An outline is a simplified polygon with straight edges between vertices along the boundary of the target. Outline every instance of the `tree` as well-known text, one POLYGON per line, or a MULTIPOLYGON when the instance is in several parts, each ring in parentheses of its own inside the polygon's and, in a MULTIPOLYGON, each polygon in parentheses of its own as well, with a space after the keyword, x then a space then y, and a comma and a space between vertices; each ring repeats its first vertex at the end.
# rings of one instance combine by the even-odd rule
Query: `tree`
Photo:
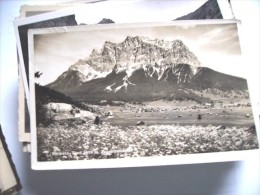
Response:
POLYGON ((40 71, 38 71, 34 73, 35 78, 40 78, 40 76, 44 73, 40 73, 40 71))
POLYGON ((100 120, 99 116, 96 116, 95 121, 94 119, 94 124, 97 125, 101 124, 101 120, 100 120))

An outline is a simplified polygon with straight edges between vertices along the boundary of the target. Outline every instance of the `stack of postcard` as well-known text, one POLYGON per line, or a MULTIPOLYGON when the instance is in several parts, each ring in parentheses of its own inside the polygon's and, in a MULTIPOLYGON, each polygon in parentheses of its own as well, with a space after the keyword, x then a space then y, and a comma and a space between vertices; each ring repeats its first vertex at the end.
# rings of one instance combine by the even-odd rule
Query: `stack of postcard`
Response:
POLYGON ((11 195, 15 194, 19 191, 20 191, 22 187, 14 164, 12 158, 10 151, 8 150, 8 146, 5 140, 5 138, 0 125, 0 157, 1 161, 0 166, 0 194, 3 195, 11 195))
POLYGON ((19 62, 19 139, 24 145, 24 151, 31 153, 32 169, 62 169, 128 167, 210 162, 236 160, 248 152, 258 151, 259 145, 257 137, 258 126, 255 125, 246 77, 240 69, 243 65, 239 36, 240 21, 234 19, 229 1, 206 0, 202 1, 90 1, 48 6, 24 6, 21 10, 21 17, 14 20, 19 62))

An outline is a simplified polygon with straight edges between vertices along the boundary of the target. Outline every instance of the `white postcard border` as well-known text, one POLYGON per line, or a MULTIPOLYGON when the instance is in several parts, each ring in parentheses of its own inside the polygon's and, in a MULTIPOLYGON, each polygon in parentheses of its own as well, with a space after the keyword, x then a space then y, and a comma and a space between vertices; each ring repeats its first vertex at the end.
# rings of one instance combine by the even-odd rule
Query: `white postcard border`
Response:
MULTIPOLYGON (((248 150, 244 151, 235 151, 219 152, 207 153, 191 154, 157 157, 145 157, 117 159, 87 160, 66 161, 46 162, 39 162, 37 159, 37 133, 35 112, 36 114, 35 105, 35 97, 34 74, 34 43, 33 36, 37 34, 43 34, 67 32, 99 30, 118 28, 128 28, 135 27, 156 26, 179 25, 215 24, 224 24, 235 23, 240 24, 240 21, 236 20, 220 20, 180 21, 153 23, 120 24, 95 25, 85 26, 61 27, 51 28, 46 28, 29 30, 28 36, 29 44, 29 55, 30 97, 31 123, 31 159, 32 169, 38 170, 55 169, 85 169, 108 168, 133 167, 146 166, 157 166, 179 164, 205 163, 214 162, 233 161, 247 159, 250 155, 254 155, 259 152, 259 149, 248 150)), ((257 134, 259 130, 257 126, 257 134)))

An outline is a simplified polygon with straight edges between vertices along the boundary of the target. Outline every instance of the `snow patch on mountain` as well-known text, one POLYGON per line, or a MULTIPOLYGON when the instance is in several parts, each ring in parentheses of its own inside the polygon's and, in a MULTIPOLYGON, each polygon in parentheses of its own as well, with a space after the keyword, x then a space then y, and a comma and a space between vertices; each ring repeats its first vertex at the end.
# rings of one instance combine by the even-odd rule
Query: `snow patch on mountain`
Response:
POLYGON ((106 91, 110 92, 114 89, 111 88, 117 83, 113 83, 113 84, 106 87, 105 90, 106 91))
POLYGON ((131 83, 128 79, 128 77, 125 77, 124 80, 123 84, 114 89, 113 92, 116 92, 123 88, 126 90, 127 90, 128 85, 137 85, 133 83, 131 83))
POLYGON ((115 93, 124 88, 126 91, 129 85, 137 85, 133 83, 132 83, 128 80, 129 76, 127 74, 123 79, 123 84, 118 86, 115 88, 112 87, 117 84, 115 83, 113 83, 113 84, 106 87, 105 90, 105 91, 109 92, 113 92, 115 93))
POLYGON ((99 71, 93 68, 94 67, 90 65, 84 60, 79 60, 78 62, 72 65, 69 69, 70 70, 76 70, 83 74, 86 78, 85 80, 87 81, 98 78, 102 78, 106 76, 112 71, 99 71))

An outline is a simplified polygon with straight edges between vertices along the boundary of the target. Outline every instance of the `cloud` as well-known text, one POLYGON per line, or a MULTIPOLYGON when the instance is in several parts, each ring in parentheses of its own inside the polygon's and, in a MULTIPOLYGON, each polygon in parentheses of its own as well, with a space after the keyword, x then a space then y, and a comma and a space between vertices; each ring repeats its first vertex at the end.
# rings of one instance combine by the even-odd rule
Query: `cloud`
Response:
POLYGON ((241 54, 241 50, 240 48, 238 35, 237 31, 236 24, 221 24, 223 25, 219 25, 216 29, 216 27, 209 29, 204 33, 203 33, 196 39, 197 41, 196 42, 203 52, 204 51, 216 53, 216 52, 224 54, 236 55, 241 54))

